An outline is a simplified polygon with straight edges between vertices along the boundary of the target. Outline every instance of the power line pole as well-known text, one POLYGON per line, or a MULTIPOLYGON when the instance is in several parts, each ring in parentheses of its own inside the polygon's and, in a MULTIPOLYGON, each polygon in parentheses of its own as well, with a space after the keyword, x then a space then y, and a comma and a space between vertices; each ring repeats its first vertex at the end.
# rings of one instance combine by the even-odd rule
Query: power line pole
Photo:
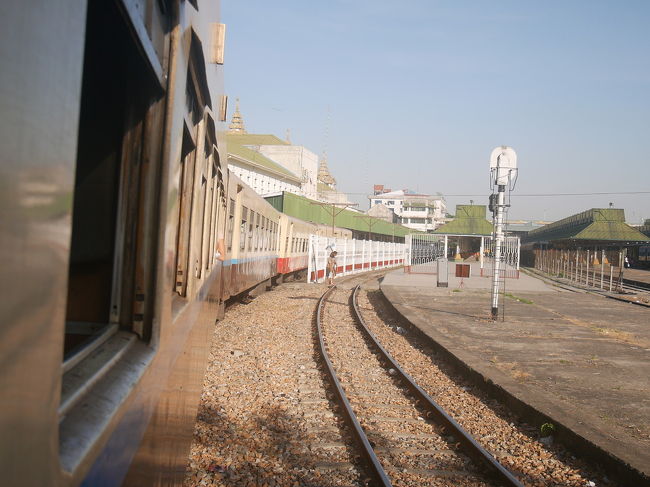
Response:
POLYGON ((322 207, 332 218, 331 222, 331 226, 332 236, 334 236, 335 220, 338 215, 346 209, 350 207, 357 206, 357 203, 336 203, 332 202, 330 203, 322 202, 310 201, 310 204, 314 205, 318 205, 322 207), (343 206, 340 208, 336 207, 338 206, 343 206))
MULTIPOLYGON (((371 240, 370 236, 371 236, 372 227, 380 221, 374 217, 365 215, 359 215, 354 218, 358 218, 364 221, 368 226, 368 240, 371 240)), ((394 228, 393 231, 394 233, 394 228)), ((394 239, 394 234, 393 237, 394 239)))

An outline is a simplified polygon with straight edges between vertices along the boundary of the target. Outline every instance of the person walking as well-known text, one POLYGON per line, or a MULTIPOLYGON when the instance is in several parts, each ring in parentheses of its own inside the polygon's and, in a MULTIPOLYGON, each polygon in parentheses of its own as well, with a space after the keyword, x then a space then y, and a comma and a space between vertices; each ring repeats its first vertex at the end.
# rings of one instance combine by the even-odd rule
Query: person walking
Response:
POLYGON ((329 256, 327 260, 327 269, 328 285, 331 286, 333 285, 333 280, 336 275, 337 269, 337 264, 336 257, 337 253, 336 251, 332 251, 329 256))

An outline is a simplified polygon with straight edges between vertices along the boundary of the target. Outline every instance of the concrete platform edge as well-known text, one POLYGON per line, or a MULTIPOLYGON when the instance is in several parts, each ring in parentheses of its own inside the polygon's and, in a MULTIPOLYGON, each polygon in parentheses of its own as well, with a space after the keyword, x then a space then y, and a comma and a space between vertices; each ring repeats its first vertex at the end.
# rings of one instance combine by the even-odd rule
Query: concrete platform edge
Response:
MULTIPOLYGON (((620 482, 624 485, 645 486, 650 486, 650 477, 634 467, 613 453, 606 450, 593 441, 579 433, 565 421, 558 419, 559 411, 544 411, 543 402, 533 390, 528 393, 533 399, 525 402, 508 385, 497 383, 501 378, 492 379, 473 367, 469 363, 443 343, 442 337, 433 337, 425 333, 407 317, 407 313, 391 298, 391 291, 380 283, 380 289, 389 306, 414 330, 423 338, 430 343, 437 352, 445 358, 455 371, 467 379, 475 386, 491 397, 505 405, 519 417, 529 423, 535 425, 540 425, 546 422, 552 422, 556 427, 555 441, 563 446, 574 455, 599 464, 608 474, 611 479, 620 482)), ((504 378, 503 382, 510 382, 504 378)))

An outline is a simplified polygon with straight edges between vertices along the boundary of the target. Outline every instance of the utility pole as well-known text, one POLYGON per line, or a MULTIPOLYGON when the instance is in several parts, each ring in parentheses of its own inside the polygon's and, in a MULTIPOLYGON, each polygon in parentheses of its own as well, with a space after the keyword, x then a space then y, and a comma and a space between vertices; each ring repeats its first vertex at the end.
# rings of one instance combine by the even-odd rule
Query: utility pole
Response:
POLYGON ((334 237, 335 219, 339 214, 349 207, 358 206, 358 203, 336 203, 332 202, 330 203, 322 202, 310 201, 310 204, 314 205, 318 205, 325 209, 326 211, 332 218, 331 228, 332 232, 332 237, 334 237), (338 206, 343 206, 339 209, 338 206))
POLYGON ((491 207, 494 213, 494 236, 495 240, 494 263, 494 273, 492 283, 492 300, 491 313, 492 319, 496 320, 498 315, 499 286, 499 282, 501 270, 501 261, 502 247, 504 242, 503 221, 504 211, 507 205, 505 200, 506 186, 510 185, 509 190, 514 189, 518 170, 516 153, 512 148, 505 146, 501 146, 493 149, 490 159, 490 172, 492 185, 497 187, 497 191, 496 195, 492 194, 491 199, 491 207))
MULTIPOLYGON (((363 220, 368 226, 368 240, 371 240, 370 235, 371 237, 371 233, 372 227, 380 221, 374 217, 365 215, 361 215, 359 216, 355 216, 355 218, 358 218, 363 220)), ((394 233, 394 228, 393 231, 394 233)))

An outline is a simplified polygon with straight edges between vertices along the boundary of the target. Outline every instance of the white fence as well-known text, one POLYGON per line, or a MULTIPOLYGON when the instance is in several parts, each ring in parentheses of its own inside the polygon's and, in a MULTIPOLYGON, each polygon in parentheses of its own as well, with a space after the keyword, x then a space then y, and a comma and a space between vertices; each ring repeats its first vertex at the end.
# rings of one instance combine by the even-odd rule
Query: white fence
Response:
POLYGON ((436 260, 441 257, 445 257, 446 250, 444 237, 439 235, 431 234, 410 234, 405 237, 405 242, 406 254, 404 268, 406 273, 423 274, 437 274, 437 265, 436 260))
MULTIPOLYGON (((501 251, 501 266, 500 271, 501 277, 519 279, 520 255, 520 238, 516 236, 506 236, 501 251)), ((481 262, 481 275, 485 277, 492 277, 494 274, 494 258, 495 240, 491 237, 485 239, 484 248, 484 262, 481 262)))
POLYGON ((327 258, 334 249, 337 253, 337 275, 341 276, 378 269, 403 265, 405 247, 404 243, 384 242, 335 238, 315 235, 310 235, 309 244, 308 277, 308 282, 322 282, 326 275, 327 258))

